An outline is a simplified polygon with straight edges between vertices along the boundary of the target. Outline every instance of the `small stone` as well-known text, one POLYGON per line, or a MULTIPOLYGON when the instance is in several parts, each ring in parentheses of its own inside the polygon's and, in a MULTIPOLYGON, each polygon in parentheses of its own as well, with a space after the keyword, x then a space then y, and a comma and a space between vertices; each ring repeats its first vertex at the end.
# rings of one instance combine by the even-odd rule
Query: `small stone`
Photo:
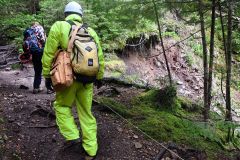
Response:
POLYGON ((183 85, 183 82, 181 81, 177 81, 178 86, 179 85, 183 85))
POLYGON ((139 137, 137 135, 133 135, 133 138, 138 139, 139 137))
POLYGON ((134 145, 136 149, 138 149, 142 148, 142 144, 138 142, 134 142, 134 145))
POLYGON ((124 131, 123 130, 122 128, 118 127, 117 126, 117 130, 120 132, 124 131))
POLYGON ((52 142, 56 142, 57 140, 56 141, 56 136, 55 133, 52 137, 52 142))
POLYGON ((24 97, 23 95, 17 95, 16 97, 20 99, 24 97))
POLYGON ((195 90, 199 90, 199 87, 195 86, 194 89, 195 90))
POLYGON ((11 69, 12 68, 9 67, 5 68, 5 71, 10 71, 11 69))
POLYGON ((10 116, 8 118, 8 122, 11 123, 15 121, 15 119, 10 116))
POLYGON ((7 135, 4 134, 3 137, 4 141, 7 141, 8 139, 7 135))

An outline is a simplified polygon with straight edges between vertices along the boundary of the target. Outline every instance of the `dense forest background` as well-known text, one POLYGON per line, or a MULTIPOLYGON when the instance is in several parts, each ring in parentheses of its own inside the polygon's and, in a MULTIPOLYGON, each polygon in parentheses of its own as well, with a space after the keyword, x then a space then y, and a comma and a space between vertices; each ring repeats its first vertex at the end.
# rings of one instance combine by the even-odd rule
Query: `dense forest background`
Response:
MULTIPOLYGON (((230 157, 239 152, 240 146, 240 132, 239 125, 240 121, 234 117, 233 112, 240 116, 240 73, 240 2, 235 0, 125 0, 75 0, 81 4, 84 10, 83 20, 96 30, 101 39, 105 57, 107 71, 111 72, 110 77, 123 77, 129 82, 138 82, 132 75, 128 76, 121 76, 126 73, 122 60, 129 56, 129 54, 137 53, 139 56, 148 60, 161 54, 165 55, 162 61, 167 76, 163 78, 149 92, 137 98, 132 100, 134 106, 140 106, 142 109, 136 108, 127 109, 120 104, 110 99, 103 97, 98 100, 102 103, 111 106, 119 112, 125 117, 134 122, 134 116, 150 116, 152 117, 135 123, 138 127, 158 140, 168 141, 172 140, 180 144, 188 145, 207 152, 212 159, 216 158, 219 152, 230 157), (182 83, 174 79, 177 74, 173 67, 176 61, 171 61, 168 52, 172 48, 177 46, 178 48, 172 51, 181 54, 184 60, 189 67, 188 72, 201 70, 200 71, 203 84, 201 89, 195 87, 195 83, 190 84, 194 90, 201 90, 189 99, 179 94, 176 85, 182 83), (159 101, 159 97, 164 99, 159 103, 164 106, 171 106, 163 109, 155 108, 151 106, 160 106, 154 102, 159 101), (167 124, 162 123, 159 117, 163 118, 167 124), (173 136, 167 136, 170 131, 173 136), (155 127, 157 126, 161 126, 160 129, 155 127)), ((0 26, 0 45, 15 44, 18 48, 18 53, 22 52, 21 46, 23 37, 22 34, 24 30, 32 24, 32 22, 37 21, 44 27, 47 35, 53 23, 59 20, 64 20, 63 9, 69 0, 0 0, 0 17, 1 21, 0 26)), ((141 85, 147 86, 146 84, 141 81, 141 85)))

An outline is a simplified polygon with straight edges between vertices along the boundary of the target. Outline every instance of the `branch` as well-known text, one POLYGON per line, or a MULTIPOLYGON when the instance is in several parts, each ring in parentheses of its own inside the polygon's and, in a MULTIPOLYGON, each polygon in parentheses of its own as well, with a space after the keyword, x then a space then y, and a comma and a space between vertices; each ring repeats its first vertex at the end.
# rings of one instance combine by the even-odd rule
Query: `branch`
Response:
MULTIPOLYGON (((184 41, 185 41, 190 38, 202 30, 199 30, 193 33, 190 33, 190 36, 187 37, 177 42, 166 49, 164 50, 167 51, 171 49, 171 48, 183 42, 184 41)), ((159 54, 147 57, 147 58, 151 58, 156 57, 162 54, 164 52, 160 52, 159 54)), ((209 25, 208 27, 204 28, 206 29, 210 27, 209 25)))

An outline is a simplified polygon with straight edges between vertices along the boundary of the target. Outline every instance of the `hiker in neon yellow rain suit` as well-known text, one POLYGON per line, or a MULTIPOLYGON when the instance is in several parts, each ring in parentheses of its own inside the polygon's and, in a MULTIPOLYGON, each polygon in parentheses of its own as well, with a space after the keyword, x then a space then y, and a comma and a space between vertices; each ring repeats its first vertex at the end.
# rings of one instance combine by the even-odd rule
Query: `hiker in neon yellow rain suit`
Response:
MULTIPOLYGON (((82 145, 87 154, 94 157, 96 155, 98 147, 97 142, 97 128, 96 121, 91 111, 93 91, 93 84, 91 83, 83 85, 81 82, 74 81, 72 85, 68 88, 60 92, 56 92, 56 100, 54 103, 54 107, 56 114, 56 121, 61 133, 67 141, 79 139, 79 131, 74 121, 74 117, 72 115, 71 107, 74 101, 76 102, 77 110, 81 128, 82 132, 82 145)), ((51 65, 58 47, 60 47, 63 49, 67 49, 69 38, 69 33, 71 26, 67 21, 71 21, 77 24, 82 24, 82 12, 81 8, 76 11, 76 7, 81 7, 78 3, 74 2, 69 2, 66 6, 64 11, 66 16, 65 21, 58 21, 54 23, 50 30, 48 38, 46 43, 42 60, 43 66, 43 76, 49 80, 50 75, 50 71, 51 65)), ((94 39, 98 47, 99 61, 100 68, 97 76, 97 80, 101 80, 103 78, 104 68, 104 59, 103 54, 99 40, 99 38, 94 30, 88 27, 88 31, 94 39)))

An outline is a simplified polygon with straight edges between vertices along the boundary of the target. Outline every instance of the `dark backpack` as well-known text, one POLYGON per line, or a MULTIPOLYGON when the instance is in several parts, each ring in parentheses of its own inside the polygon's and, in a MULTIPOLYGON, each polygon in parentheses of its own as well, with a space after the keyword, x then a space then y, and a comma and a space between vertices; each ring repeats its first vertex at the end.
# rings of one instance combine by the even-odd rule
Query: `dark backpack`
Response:
POLYGON ((29 54, 30 54, 32 49, 37 50, 42 48, 42 46, 40 45, 36 36, 33 29, 31 28, 27 28, 23 33, 24 38, 23 41, 23 49, 24 53, 29 54))

